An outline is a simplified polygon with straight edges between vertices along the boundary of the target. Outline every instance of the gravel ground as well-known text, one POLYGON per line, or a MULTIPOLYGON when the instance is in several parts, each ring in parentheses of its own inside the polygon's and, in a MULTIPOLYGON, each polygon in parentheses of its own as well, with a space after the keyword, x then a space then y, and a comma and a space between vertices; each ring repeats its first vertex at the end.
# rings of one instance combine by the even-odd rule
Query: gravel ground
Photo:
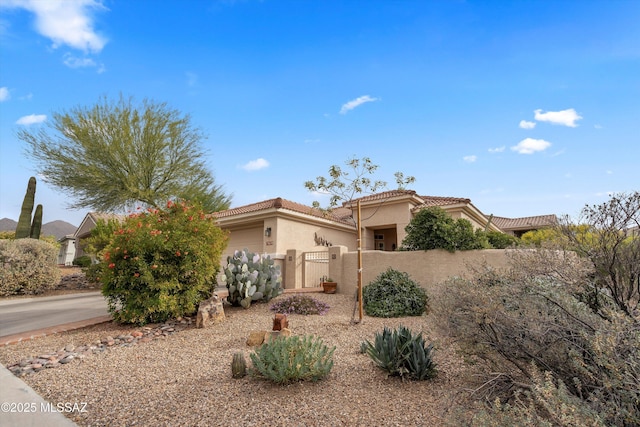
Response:
MULTIPOLYGON (((352 296, 312 294, 316 298, 326 302, 332 307, 325 316, 289 315, 289 327, 294 335, 314 334, 321 337, 328 346, 336 346, 333 369, 328 377, 317 383, 302 382, 286 386, 278 386, 249 376, 239 379, 232 379, 230 364, 234 352, 244 351, 248 362, 251 349, 245 344, 250 331, 271 330, 273 314, 267 304, 254 305, 248 310, 225 306, 226 322, 207 329, 189 328, 163 339, 128 347, 116 347, 54 369, 48 369, 23 377, 24 381, 51 403, 86 403, 86 412, 69 414, 69 418, 82 426, 219 426, 267 425, 272 426, 424 426, 443 425, 447 417, 457 406, 474 366, 466 365, 449 338, 438 334, 436 326, 437 319, 432 315, 411 318, 387 319, 364 317, 362 324, 350 325, 354 303, 352 296), (387 376, 359 351, 361 342, 374 337, 385 325, 394 328, 401 324, 420 332, 435 345, 439 376, 431 381, 413 382, 387 376)), ((76 346, 92 343, 108 335, 117 336, 136 328, 107 323, 84 329, 50 336, 0 348, 0 361, 6 366, 27 357, 61 349, 70 344, 76 346)))

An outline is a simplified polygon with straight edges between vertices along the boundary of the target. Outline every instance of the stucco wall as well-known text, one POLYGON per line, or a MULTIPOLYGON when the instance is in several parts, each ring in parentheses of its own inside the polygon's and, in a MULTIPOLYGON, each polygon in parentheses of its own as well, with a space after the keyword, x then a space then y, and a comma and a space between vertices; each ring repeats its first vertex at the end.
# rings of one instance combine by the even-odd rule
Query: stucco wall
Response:
MULTIPOLYGON (((365 286, 390 267, 409 274, 413 280, 429 291, 434 291, 437 284, 453 276, 463 276, 467 274, 469 265, 479 265, 486 263, 495 268, 506 268, 508 264, 505 250, 495 249, 460 251, 453 253, 442 250, 418 251, 398 251, 394 252, 376 251, 363 251, 362 255, 363 277, 363 286, 365 286)), ((355 295, 357 287, 357 252, 347 252, 342 248, 330 248, 330 273, 338 281, 338 293, 355 295)))

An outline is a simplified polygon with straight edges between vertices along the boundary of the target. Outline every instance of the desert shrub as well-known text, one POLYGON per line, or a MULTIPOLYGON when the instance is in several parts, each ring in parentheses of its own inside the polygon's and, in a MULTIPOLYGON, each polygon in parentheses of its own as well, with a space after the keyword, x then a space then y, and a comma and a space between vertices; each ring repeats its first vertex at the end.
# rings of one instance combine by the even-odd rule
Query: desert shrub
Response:
POLYGON ((485 234, 491 247, 498 249, 504 249, 510 247, 519 245, 520 241, 516 236, 510 235, 505 233, 494 231, 489 231, 485 233, 485 234))
POLYGON ((11 240, 15 239, 15 231, 0 231, 0 240, 11 240))
POLYGON ((437 373, 436 365, 432 358, 433 344, 426 345, 421 333, 415 334, 409 329, 400 325, 396 330, 391 331, 386 326, 381 333, 376 333, 373 344, 369 340, 362 342, 361 351, 369 356, 377 366, 386 371, 392 376, 397 376, 414 380, 427 380, 435 377, 437 373))
POLYGON ((294 294, 278 301, 272 304, 270 309, 276 313, 287 314, 316 315, 323 315, 327 313, 330 307, 327 303, 325 303, 307 295, 298 294, 294 294))
POLYGON ((56 287, 60 279, 60 272, 57 265, 57 249, 51 244, 41 240, 25 238, 16 240, 0 240, 0 287, 0 295, 4 296, 20 294, 37 294, 56 287))
POLYGON ((517 392, 529 397, 529 410, 554 425, 582 425, 554 421, 562 405, 577 417, 581 414, 596 414, 604 425, 623 426, 638 425, 640 421, 640 333, 640 322, 626 315, 613 303, 607 304, 597 313, 575 293, 583 282, 593 280, 594 271, 583 267, 585 259, 559 251, 514 251, 511 262, 518 267, 507 271, 488 271, 468 279, 454 278, 444 284, 436 312, 461 344, 463 351, 486 360, 492 368, 491 378, 478 388, 477 395, 490 400, 498 398, 503 402, 513 403, 517 392), (537 370, 544 371, 545 380, 536 379, 537 370), (552 382, 557 390, 550 389, 552 382))
POLYGON ((236 250, 233 256, 227 257, 227 265, 223 268, 224 273, 221 277, 221 283, 227 287, 228 291, 227 301, 233 305, 249 308, 252 301, 269 301, 283 292, 281 285, 282 279, 280 269, 269 256, 264 257, 244 249, 240 251, 236 250))
POLYGON ((92 262, 91 257, 87 255, 83 255, 83 256, 77 258, 73 260, 73 265, 85 268, 90 266, 92 262))
POLYGON ((130 215, 121 225, 104 251, 103 259, 98 270, 110 311, 117 322, 142 324, 165 321, 169 318, 191 314, 196 311, 198 303, 211 295, 215 286, 215 277, 219 270, 219 261, 226 243, 226 234, 215 224, 215 220, 197 207, 182 202, 176 203, 170 201, 164 209, 154 209, 130 215))
POLYGON ((419 250, 444 249, 448 251, 481 249, 489 247, 488 241, 483 232, 475 232, 472 225, 468 220, 461 218, 455 220, 440 207, 429 207, 421 210, 413 217, 405 229, 406 233, 401 249, 406 250, 419 250))
POLYGON ((314 382, 324 378, 329 374, 333 366, 333 355, 335 347, 330 348, 326 346, 321 338, 310 335, 302 337, 297 336, 281 337, 265 343, 257 350, 249 355, 253 365, 251 374, 256 377, 266 379, 278 384, 286 384, 299 381, 310 381, 314 382))
POLYGON ((428 305, 428 297, 425 290, 412 280, 406 272, 402 272, 389 268, 384 272, 377 276, 376 279, 363 288, 363 303, 364 309, 367 315, 375 317, 386 317, 419 316, 426 312, 428 305))

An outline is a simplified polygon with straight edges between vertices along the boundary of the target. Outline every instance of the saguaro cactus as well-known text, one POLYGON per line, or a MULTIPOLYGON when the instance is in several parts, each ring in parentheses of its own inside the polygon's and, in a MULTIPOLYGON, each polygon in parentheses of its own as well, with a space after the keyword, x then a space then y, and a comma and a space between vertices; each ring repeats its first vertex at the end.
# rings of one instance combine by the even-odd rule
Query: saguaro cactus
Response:
POLYGON ((36 178, 32 176, 29 180, 26 194, 24 198, 18 223, 15 234, 15 239, 28 238, 31 236, 31 215, 33 210, 36 187, 36 178))
POLYGON ((36 208, 32 224, 31 223, 30 237, 33 239, 38 239, 40 238, 42 223, 42 214, 43 208, 41 204, 38 204, 36 208))

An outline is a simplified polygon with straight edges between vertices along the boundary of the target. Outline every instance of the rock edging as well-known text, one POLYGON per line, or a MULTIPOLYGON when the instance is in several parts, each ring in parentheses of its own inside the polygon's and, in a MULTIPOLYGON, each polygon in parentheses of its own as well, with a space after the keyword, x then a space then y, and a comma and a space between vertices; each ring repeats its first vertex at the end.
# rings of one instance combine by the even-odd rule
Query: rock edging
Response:
POLYGON ((74 361, 83 359, 94 354, 101 353, 115 347, 127 347, 149 342, 153 340, 164 339, 173 334, 192 326, 193 320, 189 317, 181 317, 155 326, 147 326, 116 337, 108 336, 92 343, 76 346, 70 344, 57 351, 44 353, 36 357, 25 358, 14 364, 7 366, 8 370, 18 377, 35 373, 45 369, 56 368, 74 361))

